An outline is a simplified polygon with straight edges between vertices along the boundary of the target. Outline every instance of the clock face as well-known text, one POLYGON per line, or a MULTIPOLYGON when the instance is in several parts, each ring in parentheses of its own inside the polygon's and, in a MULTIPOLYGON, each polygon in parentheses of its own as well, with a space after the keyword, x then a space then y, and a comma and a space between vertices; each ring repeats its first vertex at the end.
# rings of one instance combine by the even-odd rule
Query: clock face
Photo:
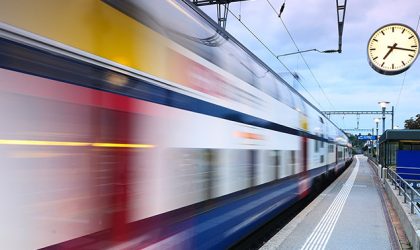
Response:
POLYGON ((408 26, 400 24, 389 24, 378 29, 371 37, 368 44, 368 56, 371 67, 376 71, 382 74, 393 75, 401 73, 408 69, 417 57, 419 49, 419 39, 416 32, 408 26))

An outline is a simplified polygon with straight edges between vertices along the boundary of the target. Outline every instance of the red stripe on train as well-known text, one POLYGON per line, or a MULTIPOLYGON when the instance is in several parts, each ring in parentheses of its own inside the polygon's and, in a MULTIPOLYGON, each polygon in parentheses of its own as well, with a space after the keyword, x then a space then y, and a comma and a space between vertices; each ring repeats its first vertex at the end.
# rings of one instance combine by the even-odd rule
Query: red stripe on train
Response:
POLYGON ((4 69, 0 69, 0 92, 9 92, 18 94, 44 98, 64 102, 92 106, 121 111, 157 116, 167 116, 167 110, 169 107, 120 95, 99 90, 92 89, 72 84, 27 74, 4 69))

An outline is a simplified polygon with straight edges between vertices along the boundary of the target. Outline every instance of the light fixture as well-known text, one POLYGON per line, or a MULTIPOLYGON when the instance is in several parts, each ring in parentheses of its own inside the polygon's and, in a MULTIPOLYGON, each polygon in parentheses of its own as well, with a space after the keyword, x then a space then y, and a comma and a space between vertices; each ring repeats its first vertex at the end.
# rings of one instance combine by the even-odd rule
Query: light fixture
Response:
POLYGON ((391 102, 385 101, 381 101, 377 103, 382 107, 380 108, 386 108, 386 106, 391 102))
POLYGON ((382 133, 386 132, 385 131, 385 116, 386 106, 391 102, 385 101, 382 101, 378 102, 378 103, 382 109, 382 133))

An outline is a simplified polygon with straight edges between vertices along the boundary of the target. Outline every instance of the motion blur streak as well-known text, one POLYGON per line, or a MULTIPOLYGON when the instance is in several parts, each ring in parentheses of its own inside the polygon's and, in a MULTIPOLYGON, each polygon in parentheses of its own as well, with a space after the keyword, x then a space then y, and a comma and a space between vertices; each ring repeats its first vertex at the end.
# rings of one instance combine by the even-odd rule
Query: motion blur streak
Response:
POLYGON ((98 147, 131 148, 151 148, 155 147, 154 145, 146 144, 133 144, 111 143, 99 143, 81 142, 77 142, 55 141, 47 141, 25 140, 0 140, 0 145, 14 145, 37 146, 60 146, 83 147, 88 147, 86 146, 98 147))
POLYGON ((43 141, 23 140, 0 140, 0 144, 5 145, 17 145, 36 146, 74 146, 72 147, 79 146, 87 146, 91 145, 91 143, 81 142, 70 142, 50 141, 43 141))
POLYGON ((263 136, 258 134, 245 132, 237 132, 236 131, 235 136, 247 139, 259 140, 263 140, 264 139, 263 136))
POLYGON ((318 110, 291 87, 276 73, 192 4, 190 0, 153 1, 147 0, 45 0, 41 1, 19 0, 0 0, 0 198, 0 249, 145 249, 155 247, 161 249, 227 249, 281 212, 287 209, 328 178, 332 178, 342 171, 351 158, 347 137, 318 110))
POLYGON ((155 147, 154 145, 144 144, 129 144, 111 143, 92 143, 91 146, 96 147, 108 147, 125 148, 151 148, 155 147))

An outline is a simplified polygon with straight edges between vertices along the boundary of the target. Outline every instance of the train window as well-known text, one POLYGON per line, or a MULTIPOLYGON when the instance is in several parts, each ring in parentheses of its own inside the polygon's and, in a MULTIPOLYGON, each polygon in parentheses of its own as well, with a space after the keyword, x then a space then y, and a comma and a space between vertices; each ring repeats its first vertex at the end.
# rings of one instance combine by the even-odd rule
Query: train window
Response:
POLYGON ((280 166, 281 164, 282 168, 280 168, 280 177, 278 178, 283 178, 294 174, 297 173, 297 158, 296 160, 297 155, 296 151, 291 150, 289 151, 280 151, 279 153, 283 154, 280 156, 279 154, 279 162, 281 161, 280 166))
POLYGON ((115 8, 127 15, 149 27, 174 41, 223 69, 228 71, 237 77, 254 86, 255 77, 253 61, 250 55, 242 50, 239 46, 232 41, 227 39, 226 35, 218 31, 210 24, 201 18, 199 14, 192 10, 178 8, 177 3, 163 1, 157 5, 152 1, 141 1, 129 0, 125 1, 107 0, 106 2, 115 8), (161 15, 161 13, 171 13, 171 16, 161 15))
POLYGON ((294 106, 293 107, 300 112, 303 112, 304 110, 304 108, 302 104, 302 100, 301 97, 294 93, 292 93, 293 98, 294 102, 294 106))
POLYGON ((273 157, 275 158, 274 161, 275 169, 275 173, 276 179, 279 179, 280 178, 281 162, 281 152, 277 150, 272 152, 274 153, 273 157))
POLYGON ((301 111, 305 114, 308 114, 307 109, 308 111, 308 105, 301 97, 301 101, 303 110, 301 111))
POLYGON ((281 83, 278 86, 280 94, 281 94, 283 103, 293 108, 294 106, 292 94, 289 88, 285 85, 281 83))
POLYGON ((211 47, 221 44, 222 37, 209 25, 204 21, 202 21, 200 15, 191 10, 189 11, 181 10, 177 5, 167 2, 163 2, 158 5, 154 4, 153 1, 141 1, 129 0, 125 1, 111 0, 106 0, 107 3, 116 8, 125 14, 161 33, 174 39, 180 38, 188 42, 188 40, 197 44, 202 44, 211 47), (169 18, 165 15, 161 15, 160 13, 171 13, 171 17, 169 18))
POLYGON ((334 145, 333 144, 329 144, 328 147, 328 151, 329 153, 333 153, 334 151, 334 145))
POLYGON ((274 150, 264 150, 266 151, 261 151, 263 157, 263 161, 260 167, 259 166, 259 171, 258 175, 259 179, 258 184, 269 182, 274 180, 277 178, 278 164, 278 152, 274 150))
MULTIPOLYGON (((324 142, 322 139, 321 143, 320 148, 324 148, 324 142)), ((324 134, 321 134, 321 137, 324 138, 324 134)))
POLYGON ((297 173, 296 164, 296 158, 295 151, 290 151, 290 166, 292 174, 296 174, 297 173))
POLYGON ((248 150, 248 161, 249 161, 248 165, 249 173, 249 177, 250 181, 249 182, 249 186, 255 186, 256 182, 256 166, 258 161, 257 156, 257 151, 255 150, 248 150))
POLYGON ((268 178, 270 178, 266 180, 271 181, 277 179, 279 175, 280 169, 279 170, 280 160, 280 154, 278 150, 271 150, 268 152, 269 154, 268 164, 266 164, 268 167, 267 171, 269 174, 268 178))
POLYGON ((259 78, 260 85, 260 89, 265 93, 276 99, 278 99, 278 93, 275 80, 271 73, 267 73, 265 77, 260 79, 259 78))
POLYGON ((204 149, 201 154, 202 160, 202 164, 200 164, 202 170, 198 172, 201 173, 202 177, 203 178, 199 178, 202 180, 201 184, 203 187, 205 191, 207 198, 213 198, 215 195, 215 188, 218 184, 219 180, 216 177, 217 170, 218 154, 217 150, 213 149, 204 149))
POLYGON ((166 162, 170 162, 165 169, 165 173, 162 176, 162 181, 160 189, 164 195, 165 194, 166 199, 161 205, 166 206, 173 208, 181 207, 207 199, 209 193, 208 189, 210 185, 209 175, 208 171, 210 166, 203 160, 202 154, 202 150, 196 149, 168 149, 165 154, 165 158, 166 162))
POLYGON ((338 146, 337 155, 338 160, 342 160, 343 158, 343 150, 342 146, 338 146))
POLYGON ((248 160, 246 156, 246 151, 244 150, 238 150, 234 152, 233 153, 232 162, 232 166, 230 166, 231 170, 231 174, 229 174, 230 177, 231 191, 235 191, 246 188, 248 187, 249 171, 249 167, 248 160))
POLYGON ((314 140, 314 149, 315 153, 318 153, 319 151, 319 141, 318 140, 314 140))
POLYGON ((218 55, 220 58, 218 65, 222 68, 228 71, 237 77, 250 84, 256 87, 256 76, 254 72, 254 66, 251 60, 248 55, 240 50, 235 46, 231 43, 225 43, 221 48, 222 51, 218 52, 218 55))
POLYGON ((320 163, 324 163, 324 155, 321 155, 320 158, 320 163))
POLYGON ((229 180, 230 192, 234 192, 255 185, 256 170, 257 156, 257 150, 232 150, 229 167, 229 180))

